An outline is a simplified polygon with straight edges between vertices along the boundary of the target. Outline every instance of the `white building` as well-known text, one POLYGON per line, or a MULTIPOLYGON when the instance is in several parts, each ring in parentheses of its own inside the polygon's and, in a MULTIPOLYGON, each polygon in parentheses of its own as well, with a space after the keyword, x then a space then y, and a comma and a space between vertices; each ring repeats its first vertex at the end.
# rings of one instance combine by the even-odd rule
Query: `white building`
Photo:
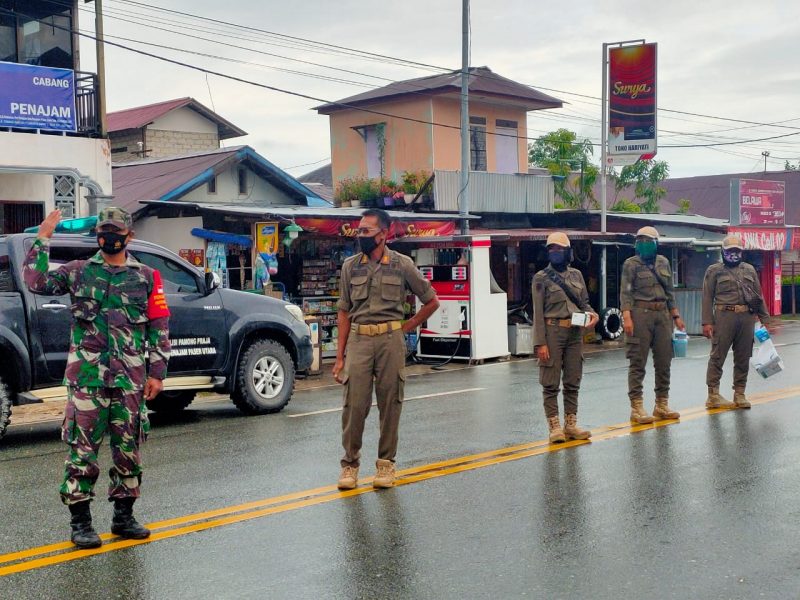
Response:
POLYGON ((112 193, 111 156, 108 140, 101 133, 97 74, 82 72, 80 68, 77 36, 70 32, 78 29, 79 0, 15 0, 3 2, 0 14, 0 233, 13 233, 40 222, 46 213, 58 206, 66 216, 85 216, 94 213, 98 201, 102 203, 112 193))

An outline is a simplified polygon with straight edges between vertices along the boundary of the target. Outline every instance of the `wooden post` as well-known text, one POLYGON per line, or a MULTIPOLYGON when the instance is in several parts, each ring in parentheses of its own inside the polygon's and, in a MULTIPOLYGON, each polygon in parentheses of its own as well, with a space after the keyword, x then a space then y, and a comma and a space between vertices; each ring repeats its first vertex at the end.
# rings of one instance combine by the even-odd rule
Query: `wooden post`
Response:
POLYGON ((791 264, 791 295, 792 315, 796 317, 796 294, 795 271, 795 264, 794 260, 791 264))

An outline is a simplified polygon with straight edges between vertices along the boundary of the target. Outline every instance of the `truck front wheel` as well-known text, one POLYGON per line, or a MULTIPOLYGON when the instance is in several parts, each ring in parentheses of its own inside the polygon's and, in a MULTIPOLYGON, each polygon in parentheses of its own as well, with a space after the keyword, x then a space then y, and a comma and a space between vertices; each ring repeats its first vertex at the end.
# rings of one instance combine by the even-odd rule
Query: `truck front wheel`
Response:
POLYGON ((0 439, 3 439, 10 421, 12 402, 8 389, 4 381, 0 377, 0 439))
POLYGON ((285 347, 276 341, 262 339, 252 343, 244 351, 237 368, 236 381, 236 388, 232 396, 233 403, 245 414, 253 415, 279 412, 287 405, 292 395, 295 376, 295 368, 291 357, 285 347))

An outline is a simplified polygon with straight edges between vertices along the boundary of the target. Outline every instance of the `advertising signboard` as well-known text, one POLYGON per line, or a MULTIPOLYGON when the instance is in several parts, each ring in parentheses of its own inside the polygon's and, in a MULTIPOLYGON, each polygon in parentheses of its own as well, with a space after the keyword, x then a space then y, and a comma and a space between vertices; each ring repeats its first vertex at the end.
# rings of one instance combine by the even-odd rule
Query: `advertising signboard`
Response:
POLYGON ((0 62, 0 127, 35 129, 49 131, 76 131, 77 125, 75 102, 75 83, 74 72, 70 70, 13 63, 0 62))
POLYGON ((279 234, 279 227, 277 222, 260 222, 255 224, 256 230, 256 252, 264 254, 276 254, 278 250, 279 234))
POLYGON ((731 224, 762 227, 772 227, 785 225, 785 183, 781 181, 770 181, 746 179, 731 179, 731 224))
POLYGON ((657 153, 657 115, 656 90, 657 44, 651 43, 609 48, 608 69, 609 110, 607 159, 608 165, 618 165, 631 164, 640 159, 650 159, 657 153))

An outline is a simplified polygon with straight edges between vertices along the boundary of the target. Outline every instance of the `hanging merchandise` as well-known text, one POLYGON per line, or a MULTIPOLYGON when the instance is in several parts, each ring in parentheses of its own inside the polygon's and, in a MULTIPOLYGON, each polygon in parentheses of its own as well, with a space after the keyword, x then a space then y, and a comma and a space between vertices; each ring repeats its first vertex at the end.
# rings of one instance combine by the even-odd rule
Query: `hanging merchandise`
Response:
POLYGON ((227 282, 227 269, 226 246, 223 242, 209 242, 206 253, 207 257, 207 265, 209 272, 217 273, 223 283, 223 287, 228 287, 227 282))

